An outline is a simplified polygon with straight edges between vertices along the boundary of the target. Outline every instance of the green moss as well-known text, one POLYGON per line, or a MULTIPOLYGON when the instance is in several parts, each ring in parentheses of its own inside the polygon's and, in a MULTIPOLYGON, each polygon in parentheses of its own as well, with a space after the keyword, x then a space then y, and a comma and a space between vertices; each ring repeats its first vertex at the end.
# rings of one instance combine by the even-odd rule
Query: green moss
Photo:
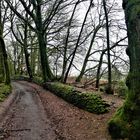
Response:
POLYGON ((32 81, 35 83, 40 84, 44 83, 43 82, 43 81, 42 77, 34 76, 36 77, 33 77, 32 81))
POLYGON ((66 85, 59 83, 47 83, 43 86, 54 93, 58 96, 61 97, 67 101, 73 104, 78 107, 90 112, 99 114, 104 113, 108 111, 108 108, 107 107, 109 106, 106 102, 102 100, 101 96, 98 95, 93 93, 87 93, 89 92, 83 93, 76 90, 75 89, 74 87, 66 85))
POLYGON ((4 77, 3 74, 0 74, 0 82, 3 82, 4 81, 4 77))
POLYGON ((140 8, 138 4, 137 6, 133 7, 132 11, 131 15, 132 13, 132 16, 130 16, 130 20, 132 20, 136 18, 137 18, 137 17, 140 13, 140 8))
POLYGON ((124 103, 124 105, 119 109, 117 111, 110 121, 109 121, 108 125, 108 129, 113 139, 114 138, 127 138, 131 140, 139 140, 140 136, 139 129, 140 131, 140 111, 139 102, 140 104, 139 100, 137 105, 137 100, 139 95, 135 94, 130 90, 128 93, 126 100, 124 103))
POLYGON ((130 138, 132 140, 139 140, 140 136, 139 129, 140 131, 140 119, 136 119, 138 120, 133 120, 132 123, 131 133, 130 138))
POLYGON ((127 85, 126 87, 125 81, 118 81, 118 82, 114 84, 114 90, 116 94, 120 97, 124 99, 124 97, 125 99, 128 91, 127 85))
POLYGON ((113 117, 109 122, 108 125, 108 129, 112 137, 113 138, 117 138, 115 139, 120 138, 127 138, 129 131, 129 126, 130 128, 128 121, 127 123, 127 119, 124 115, 124 108, 122 107, 118 109, 116 113, 113 117))
POLYGON ((139 16, 140 13, 140 6, 139 5, 140 5, 140 1, 139 0, 129 0, 128 4, 126 5, 126 9, 128 11, 128 13, 126 13, 126 15, 128 14, 129 15, 129 20, 132 21, 137 18, 137 16, 139 16), (129 12, 131 12, 129 13, 129 12), (130 14, 130 13, 132 13, 130 14))
POLYGON ((8 96, 11 91, 11 86, 10 85, 6 85, 2 83, 0 85, 0 102, 4 101, 4 99, 8 96))

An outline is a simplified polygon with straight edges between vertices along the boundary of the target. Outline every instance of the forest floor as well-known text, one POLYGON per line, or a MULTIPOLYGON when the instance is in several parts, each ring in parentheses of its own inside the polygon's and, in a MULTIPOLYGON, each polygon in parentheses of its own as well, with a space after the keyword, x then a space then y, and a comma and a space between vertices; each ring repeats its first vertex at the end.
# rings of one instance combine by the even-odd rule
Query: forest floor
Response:
POLYGON ((68 103, 62 99, 56 96, 50 92, 45 90, 41 87, 33 83, 23 81, 13 82, 13 87, 20 91, 16 100, 12 105, 9 110, 4 120, 0 125, 0 139, 7 140, 111 140, 111 139, 107 131, 107 123, 118 107, 122 106, 123 100, 116 96, 103 94, 102 96, 104 100, 105 100, 111 105, 109 112, 104 114, 98 115, 85 111, 74 106, 68 103))

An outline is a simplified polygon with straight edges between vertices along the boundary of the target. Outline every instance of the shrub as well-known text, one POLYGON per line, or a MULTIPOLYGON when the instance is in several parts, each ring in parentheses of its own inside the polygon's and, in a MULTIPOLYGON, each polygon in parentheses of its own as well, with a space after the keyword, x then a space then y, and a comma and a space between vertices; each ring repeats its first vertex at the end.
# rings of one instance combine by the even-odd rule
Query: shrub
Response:
POLYGON ((29 78, 27 75, 15 75, 10 79, 17 80, 27 80, 28 82, 29 78))
POLYGON ((120 97, 125 98, 126 96, 127 91, 128 89, 125 83, 125 81, 118 81, 115 86, 115 90, 114 88, 116 94, 120 97))
POLYGON ((22 80, 30 82, 33 82, 40 85, 43 83, 43 79, 41 77, 35 76, 34 75, 33 79, 31 79, 27 76, 26 75, 18 76, 20 75, 16 75, 11 78, 14 80, 22 80))
POLYGON ((43 83, 43 79, 40 77, 35 76, 34 78, 33 76, 32 82, 33 82, 40 85, 43 83))
POLYGON ((11 90, 11 86, 10 85, 6 85, 3 83, 1 83, 0 86, 0 102, 4 101, 5 98, 10 94, 11 90))
POLYGON ((103 100, 102 100, 101 96, 98 95, 94 93, 89 92, 91 93, 86 92, 84 93, 76 90, 74 87, 66 85, 59 83, 45 83, 44 85, 44 89, 45 88, 56 94, 57 96, 61 97, 67 101, 71 103, 80 108, 90 112, 93 113, 101 114, 107 112, 108 110, 108 108, 106 107, 110 106, 103 100))

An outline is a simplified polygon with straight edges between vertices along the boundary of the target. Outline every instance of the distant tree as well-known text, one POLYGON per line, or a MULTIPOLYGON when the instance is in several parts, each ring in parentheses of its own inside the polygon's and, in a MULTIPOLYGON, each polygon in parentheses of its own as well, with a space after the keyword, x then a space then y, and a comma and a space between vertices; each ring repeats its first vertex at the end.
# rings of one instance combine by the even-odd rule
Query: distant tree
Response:
MULTIPOLYGON (((28 43, 29 41, 29 34, 28 36, 29 32, 29 28, 27 22, 22 22, 18 19, 17 18, 15 22, 14 20, 14 16, 12 19, 11 17, 11 30, 15 38, 20 45, 18 46, 21 46, 21 50, 23 50, 24 54, 25 61, 27 72, 31 80, 33 77, 30 61, 29 58, 28 46, 30 44, 28 43), (16 31, 15 31, 14 27, 15 28, 16 25, 16 31)), ((29 20, 29 18, 27 14, 25 14, 25 18, 28 22, 29 20)), ((16 47, 14 46, 13 46, 14 48, 16 47)))
POLYGON ((124 104, 117 112, 109 123, 109 131, 113 138, 127 138, 131 140, 138 140, 140 137, 140 132, 139 134, 140 126, 140 46, 140 0, 134 0, 136 1, 130 0, 123 0, 123 6, 125 13, 126 23, 127 27, 128 39, 128 47, 126 51, 128 56, 129 56, 130 62, 130 69, 126 82, 127 87, 128 85, 128 90, 127 97, 124 103, 124 104))

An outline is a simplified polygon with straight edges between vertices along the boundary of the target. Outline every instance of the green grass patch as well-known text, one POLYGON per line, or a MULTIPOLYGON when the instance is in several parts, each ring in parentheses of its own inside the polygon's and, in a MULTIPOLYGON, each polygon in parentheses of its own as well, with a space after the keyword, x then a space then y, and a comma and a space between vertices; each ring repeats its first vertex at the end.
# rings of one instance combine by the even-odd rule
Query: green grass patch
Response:
POLYGON ((44 84, 44 88, 45 88, 56 94, 58 96, 69 102, 78 107, 87 111, 88 111, 92 113, 100 114, 108 112, 108 107, 109 105, 103 100, 102 100, 101 96, 94 93, 88 92, 82 92, 75 90, 75 88, 71 86, 65 85, 61 83, 54 82, 52 83, 46 83, 44 84))
POLYGON ((3 102, 8 95, 10 94, 11 90, 11 86, 10 85, 6 85, 3 83, 1 83, 0 86, 0 102, 3 102))

